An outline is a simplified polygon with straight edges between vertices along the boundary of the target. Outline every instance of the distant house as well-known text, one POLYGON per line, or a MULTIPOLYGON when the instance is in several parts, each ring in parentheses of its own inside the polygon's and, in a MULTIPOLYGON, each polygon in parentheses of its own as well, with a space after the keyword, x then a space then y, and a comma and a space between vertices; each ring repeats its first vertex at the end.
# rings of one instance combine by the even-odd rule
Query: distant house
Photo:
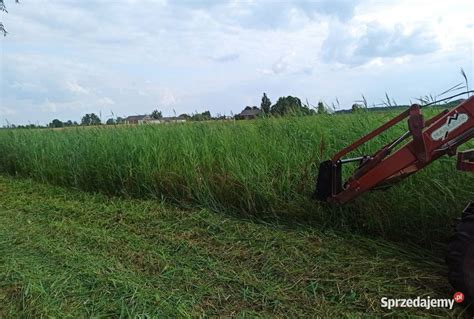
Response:
POLYGON ((254 106, 253 107, 247 106, 242 112, 236 115, 236 119, 255 119, 261 112, 261 111, 258 107, 254 106))
POLYGON ((155 119, 148 115, 135 115, 133 116, 129 116, 124 120, 126 124, 152 124, 173 123, 177 123, 186 122, 186 118, 181 116, 177 117, 163 117, 159 119, 155 119))
POLYGON ((146 120, 145 123, 152 124, 174 123, 179 123, 186 122, 186 118, 181 116, 177 116, 179 117, 163 117, 159 119, 154 119, 146 120))
POLYGON ((217 120, 228 121, 233 120, 235 119, 231 116, 225 115, 223 115, 216 118, 217 120))
POLYGON ((124 120, 126 124, 142 124, 148 121, 152 120, 152 118, 148 115, 135 115, 133 116, 129 116, 124 120))

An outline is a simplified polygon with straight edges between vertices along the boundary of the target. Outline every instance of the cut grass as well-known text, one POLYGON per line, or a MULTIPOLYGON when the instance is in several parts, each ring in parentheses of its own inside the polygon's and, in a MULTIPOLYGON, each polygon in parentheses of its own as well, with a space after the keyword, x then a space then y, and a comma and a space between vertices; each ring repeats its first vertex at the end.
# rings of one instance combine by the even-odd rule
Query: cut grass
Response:
POLYGON ((374 240, 355 235, 334 233, 296 224, 283 225, 265 223, 202 210, 178 210, 150 200, 123 199, 91 194, 44 185, 31 181, 0 177, 0 305, 0 317, 128 317, 132 316, 171 317, 207 316, 268 317, 379 317, 385 315, 401 317, 430 315, 442 317, 460 315, 463 310, 402 308, 389 311, 379 307, 382 296, 404 298, 422 296, 450 298, 452 292, 445 278, 445 270, 440 253, 414 247, 401 246, 381 240, 374 240))

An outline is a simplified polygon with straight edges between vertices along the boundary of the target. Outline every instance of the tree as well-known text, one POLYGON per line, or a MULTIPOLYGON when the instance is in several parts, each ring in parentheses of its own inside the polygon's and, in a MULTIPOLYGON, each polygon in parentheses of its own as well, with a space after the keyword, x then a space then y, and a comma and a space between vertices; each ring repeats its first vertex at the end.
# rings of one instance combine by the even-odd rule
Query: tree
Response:
POLYGON ((54 119, 48 126, 52 128, 59 128, 64 126, 64 123, 61 121, 57 119, 54 119))
POLYGON ((115 125, 116 123, 116 121, 112 118, 111 118, 106 121, 106 125, 115 125))
POLYGON ((185 119, 190 119, 191 117, 191 116, 185 113, 181 114, 177 117, 185 119))
POLYGON ((328 113, 327 109, 324 105, 322 101, 318 102, 317 111, 318 114, 326 114, 328 113))
POLYGON ((124 119, 121 117, 117 117, 115 121, 116 124, 123 124, 124 123, 124 119))
POLYGON ((285 97, 280 97, 275 105, 271 106, 270 112, 274 115, 279 115, 281 116, 290 114, 297 115, 307 115, 314 114, 314 110, 310 110, 308 106, 303 106, 300 99, 296 97, 290 96, 285 97))
POLYGON ((162 112, 157 110, 156 108, 151 114, 151 118, 156 119, 157 119, 157 120, 162 118, 163 116, 162 117, 162 112))
POLYGON ((191 118, 191 120, 196 121, 201 121, 210 120, 212 117, 210 111, 203 111, 205 112, 193 114, 191 118))
POLYGON ((101 124, 101 120, 100 119, 95 113, 90 113, 92 114, 87 114, 83 117, 81 121, 81 125, 86 126, 99 125, 101 124))
POLYGON ((263 95, 261 103, 261 109, 265 114, 269 114, 270 113, 271 103, 270 99, 267 97, 266 93, 263 93, 263 95))
MULTIPOLYGON (((6 13, 8 13, 7 9, 4 3, 4 0, 0 0, 0 11, 2 11, 6 13)), ((0 32, 3 32, 4 36, 6 36, 8 32, 6 30, 2 22, 0 22, 0 32)), ((16 3, 19 3, 19 0, 15 0, 16 3)))
POLYGON ((210 111, 205 111, 202 113, 201 114, 204 118, 211 119, 212 117, 210 111))
POLYGON ((256 106, 247 106, 243 109, 246 110, 258 110, 260 109, 256 106))
POLYGON ((364 106, 356 103, 352 105, 352 112, 358 112, 364 109, 364 106))

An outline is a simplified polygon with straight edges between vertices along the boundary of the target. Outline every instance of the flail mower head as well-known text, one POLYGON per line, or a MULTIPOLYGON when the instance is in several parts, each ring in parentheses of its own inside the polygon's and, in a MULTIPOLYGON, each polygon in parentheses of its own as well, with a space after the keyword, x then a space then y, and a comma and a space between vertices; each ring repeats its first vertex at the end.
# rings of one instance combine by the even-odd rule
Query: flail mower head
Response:
POLYGON ((334 164, 330 159, 321 163, 319 167, 318 175, 316 185, 316 190, 314 194, 314 199, 321 201, 327 201, 331 198, 333 194, 338 194, 342 189, 342 179, 341 175, 342 171, 342 165, 336 163, 334 164))

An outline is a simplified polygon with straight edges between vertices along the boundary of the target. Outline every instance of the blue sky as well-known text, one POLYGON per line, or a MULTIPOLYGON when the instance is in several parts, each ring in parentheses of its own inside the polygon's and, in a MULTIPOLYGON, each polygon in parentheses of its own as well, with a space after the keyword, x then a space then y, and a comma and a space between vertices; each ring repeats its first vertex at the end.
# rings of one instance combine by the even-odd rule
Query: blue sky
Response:
POLYGON ((319 0, 281 1, 259 0, 240 1, 166 0, 153 1, 125 0, 81 1, 77 0, 23 0, 19 6, 12 0, 4 0, 10 12, 0 17, 9 32, 7 37, 0 39, 1 69, 0 124, 46 123, 55 118, 63 120, 79 120, 83 114, 93 112, 102 114, 102 118, 148 113, 157 108, 167 115, 209 110, 214 114, 230 114, 238 112, 247 105, 259 105, 262 93, 266 92, 274 103, 279 96, 294 95, 315 105, 320 99, 329 104, 338 100, 341 108, 349 108, 363 93, 371 103, 380 103, 386 92, 400 104, 422 95, 439 93, 462 80, 459 69, 464 68, 474 88, 474 1, 421 1, 319 0))

